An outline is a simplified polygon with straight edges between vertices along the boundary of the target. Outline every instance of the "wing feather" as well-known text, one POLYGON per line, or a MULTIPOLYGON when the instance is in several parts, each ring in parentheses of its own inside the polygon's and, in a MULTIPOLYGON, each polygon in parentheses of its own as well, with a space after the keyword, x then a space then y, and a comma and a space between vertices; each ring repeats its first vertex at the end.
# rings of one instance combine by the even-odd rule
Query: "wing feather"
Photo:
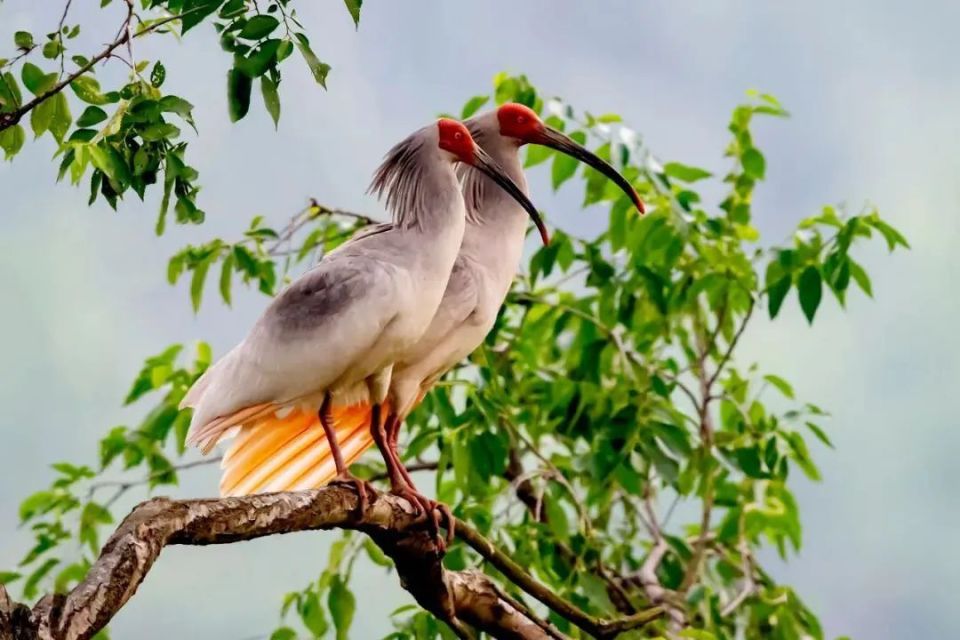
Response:
MULTIPOLYGON (((221 429, 208 426, 218 420, 261 404, 284 405, 323 391, 337 381, 353 382, 356 375, 361 379, 372 372, 350 370, 360 361, 369 362, 368 354, 385 327, 396 315, 403 287, 397 268, 383 260, 367 247, 363 256, 349 250, 329 257, 283 290, 270 305, 245 339, 208 370, 187 394, 182 406, 194 407, 190 440, 216 441, 216 433, 221 429)), ((217 424, 225 428, 236 421, 227 419, 217 424)))

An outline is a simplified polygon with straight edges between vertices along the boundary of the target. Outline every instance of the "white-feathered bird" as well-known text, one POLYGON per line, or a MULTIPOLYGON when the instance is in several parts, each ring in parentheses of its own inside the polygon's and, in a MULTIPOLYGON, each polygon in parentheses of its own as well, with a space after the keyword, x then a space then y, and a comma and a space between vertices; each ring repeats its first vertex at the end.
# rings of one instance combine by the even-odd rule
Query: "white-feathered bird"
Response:
POLYGON ((248 336, 215 364, 191 387, 180 406, 194 408, 188 439, 206 454, 221 440, 239 432, 239 437, 224 459, 223 493, 249 493, 289 463, 294 455, 322 448, 324 482, 335 478, 355 484, 362 500, 366 500, 364 485, 348 474, 347 464, 368 445, 357 441, 341 452, 337 442, 364 432, 381 431, 380 406, 387 399, 393 365, 422 337, 438 309, 462 241, 465 224, 465 206, 454 165, 459 161, 485 174, 517 200, 543 230, 543 223, 527 197, 474 141, 466 127, 457 121, 443 119, 419 130, 391 149, 376 173, 370 190, 384 197, 394 220, 346 243, 281 292, 255 324, 248 336), (335 430, 329 415, 332 404, 352 398, 362 400, 369 408, 367 421, 349 431, 335 430), (282 447, 284 454, 265 461, 251 456, 270 447, 282 447), (247 470, 239 487, 235 477, 237 468, 247 470))
MULTIPOLYGON (((467 221, 462 245, 442 300, 430 326, 419 341, 399 357, 395 365, 388 400, 387 447, 391 469, 391 483, 401 490, 405 482, 412 491, 412 483, 396 453, 397 434, 402 420, 440 376, 478 347, 492 326, 519 266, 527 225, 524 210, 484 178, 467 172, 462 184, 467 208, 467 221)), ((296 439, 298 433, 319 433, 318 424, 289 418, 246 428, 225 456, 221 488, 226 495, 313 488, 325 484, 335 475, 330 452, 324 444, 302 449, 296 439), (264 438, 267 433, 280 434, 275 441, 264 438)), ((583 161, 615 182, 643 213, 643 205, 632 186, 608 164, 560 132, 545 125, 533 111, 519 104, 507 104, 465 122, 479 145, 503 166, 510 178, 526 192, 527 187, 519 156, 519 147, 527 143, 545 145, 583 161)), ((337 431, 343 439, 347 464, 357 459, 376 439, 367 427, 371 416, 371 405, 353 393, 334 398, 333 416, 337 431)), ((375 233, 390 225, 380 225, 360 232, 375 233)), ((421 505, 429 508, 433 502, 422 498, 421 505)))

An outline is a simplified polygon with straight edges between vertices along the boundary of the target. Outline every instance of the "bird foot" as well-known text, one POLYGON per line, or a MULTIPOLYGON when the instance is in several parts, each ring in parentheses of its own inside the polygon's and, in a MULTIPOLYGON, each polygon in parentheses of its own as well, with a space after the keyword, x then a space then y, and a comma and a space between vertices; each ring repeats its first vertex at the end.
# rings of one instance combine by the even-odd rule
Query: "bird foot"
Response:
POLYGON ((369 495, 377 496, 377 491, 371 483, 355 476, 351 473, 347 471, 336 476, 329 484, 350 487, 357 493, 358 499, 358 513, 364 513, 369 505, 369 495))
POLYGON ((408 484, 395 489, 391 493, 407 500, 414 508, 415 515, 427 514, 429 528, 440 553, 443 554, 453 542, 455 531, 454 518, 450 507, 444 504, 427 497, 408 484), (447 530, 445 538, 440 536, 440 528, 447 530))

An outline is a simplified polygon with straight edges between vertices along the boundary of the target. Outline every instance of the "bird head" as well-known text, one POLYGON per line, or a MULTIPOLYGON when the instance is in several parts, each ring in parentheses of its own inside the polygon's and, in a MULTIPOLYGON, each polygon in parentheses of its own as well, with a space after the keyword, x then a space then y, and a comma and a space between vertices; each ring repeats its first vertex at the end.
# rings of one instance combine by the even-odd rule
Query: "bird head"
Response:
POLYGON ((453 158, 483 173, 519 203, 527 212, 539 230, 544 245, 549 244, 549 234, 536 208, 526 195, 511 179, 501 166, 496 163, 485 151, 478 146, 465 125, 457 121, 441 117, 438 121, 438 146, 442 150, 452 154, 453 158))
POLYGON ((575 158, 603 174, 619 186, 633 202, 641 214, 645 212, 645 208, 637 193, 628 180, 621 175, 614 167, 560 131, 544 123, 535 111, 521 104, 515 103, 505 103, 496 110, 496 120, 500 135, 517 141, 518 145, 527 144, 536 144, 548 147, 575 158))

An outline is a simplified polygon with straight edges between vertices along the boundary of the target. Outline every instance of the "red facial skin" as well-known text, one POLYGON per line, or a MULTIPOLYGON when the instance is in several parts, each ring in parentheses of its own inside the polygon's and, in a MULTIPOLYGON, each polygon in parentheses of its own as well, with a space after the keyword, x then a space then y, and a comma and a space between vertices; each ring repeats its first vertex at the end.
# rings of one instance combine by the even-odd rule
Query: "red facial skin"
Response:
POLYGON ((444 150, 456 155, 461 162, 474 165, 476 145, 468 130, 462 123, 449 119, 443 118, 438 120, 439 142, 439 147, 444 150))
POLYGON ((531 109, 523 105, 515 103, 507 103, 497 109, 497 116, 501 135, 515 138, 521 143, 537 143, 542 136, 543 124, 538 115, 531 109))

